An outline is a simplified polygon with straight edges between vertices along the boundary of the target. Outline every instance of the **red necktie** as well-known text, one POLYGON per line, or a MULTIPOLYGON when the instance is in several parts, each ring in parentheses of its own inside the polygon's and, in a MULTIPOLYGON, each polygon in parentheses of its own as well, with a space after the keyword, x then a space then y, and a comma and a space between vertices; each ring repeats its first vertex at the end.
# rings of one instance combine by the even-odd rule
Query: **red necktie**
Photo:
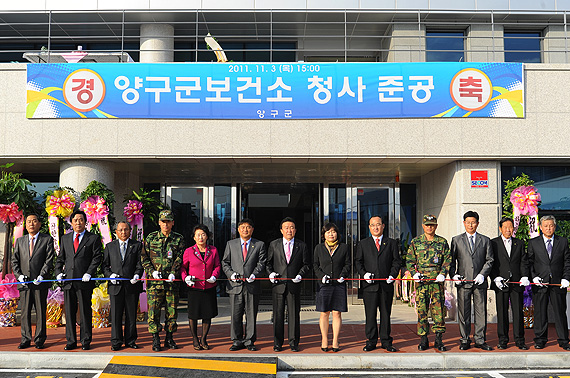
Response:
POLYGON ((74 250, 76 254, 77 252, 78 247, 79 245, 79 240, 80 234, 76 234, 76 236, 74 240, 74 250))
POLYGON ((30 257, 31 257, 33 252, 34 246, 34 240, 33 236, 30 240, 30 248, 29 246, 30 252, 30 257))
POLYGON ((246 241, 243 245, 243 257, 244 261, 245 261, 247 254, 247 243, 246 241))
POLYGON ((376 238, 375 241, 376 247, 379 252, 380 249, 380 245, 379 238, 376 238))

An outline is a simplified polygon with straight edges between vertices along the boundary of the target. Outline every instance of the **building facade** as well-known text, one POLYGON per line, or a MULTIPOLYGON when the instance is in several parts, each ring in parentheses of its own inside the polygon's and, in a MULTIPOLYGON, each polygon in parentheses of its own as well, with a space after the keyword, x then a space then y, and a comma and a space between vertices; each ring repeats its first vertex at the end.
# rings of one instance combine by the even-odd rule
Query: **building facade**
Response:
MULTIPOLYGON (((475 209, 481 216, 480 233, 496 237, 501 210, 503 181, 524 172, 534 178, 543 196, 544 210, 563 218, 570 209, 569 149, 565 136, 570 127, 565 94, 570 86, 569 43, 567 17, 570 1, 500 1, 474 0, 461 5, 445 0, 394 0, 379 6, 372 0, 294 0, 284 4, 271 0, 241 1, 87 1, 81 2, 41 0, 2 5, 0 31, 0 157, 3 162, 15 162, 15 169, 36 184, 39 192, 57 184, 82 191, 91 180, 99 180, 115 191, 118 201, 137 188, 160 189, 162 198, 176 212, 176 228, 189 238, 190 227, 200 221, 213 228, 215 244, 222 250, 227 239, 235 237, 237 221, 248 216, 256 221, 255 237, 267 242, 279 236, 279 220, 290 215, 298 221, 299 237, 312 246, 320 242, 320 226, 334 220, 343 230, 343 240, 353 245, 368 234, 367 221, 371 215, 380 214, 387 220, 387 235, 405 243, 421 231, 420 216, 428 212, 439 217, 438 233, 448 239, 463 231, 462 213, 475 209), (459 118, 235 119, 35 119, 26 117, 26 71, 28 65, 62 62, 62 55, 76 50, 88 53, 82 62, 193 63, 217 60, 203 41, 208 32, 217 38, 231 62, 297 62, 311 64, 330 62, 523 62, 524 90, 524 118, 459 118), (473 179, 485 181, 484 185, 473 185, 473 179)), ((310 283, 306 283, 306 298, 314 292, 310 283)), ((351 295, 353 304, 360 301, 356 289, 351 295)))

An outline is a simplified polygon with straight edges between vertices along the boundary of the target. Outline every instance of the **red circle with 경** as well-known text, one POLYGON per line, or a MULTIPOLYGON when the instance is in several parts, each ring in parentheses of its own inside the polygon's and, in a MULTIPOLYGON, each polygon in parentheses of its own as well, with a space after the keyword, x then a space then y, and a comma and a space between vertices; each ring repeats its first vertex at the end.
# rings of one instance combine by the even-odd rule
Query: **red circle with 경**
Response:
POLYGON ((491 81, 485 73, 480 70, 473 68, 468 68, 460 71, 455 75, 451 81, 450 88, 450 93, 453 100, 459 107, 465 110, 473 112, 484 108, 490 101, 493 93, 491 81))
POLYGON ((97 108, 101 103, 105 96, 105 83, 99 74, 92 70, 88 69, 80 69, 71 73, 66 79, 63 86, 63 94, 66 102, 73 110, 80 112, 88 112, 97 108))

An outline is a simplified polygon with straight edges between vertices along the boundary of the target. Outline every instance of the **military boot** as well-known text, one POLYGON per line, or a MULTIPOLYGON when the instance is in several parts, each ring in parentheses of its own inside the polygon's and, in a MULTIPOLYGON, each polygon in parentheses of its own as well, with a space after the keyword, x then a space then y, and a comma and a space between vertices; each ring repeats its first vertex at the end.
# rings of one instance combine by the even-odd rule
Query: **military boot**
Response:
POLYGON ((427 335, 423 335, 422 334, 420 343, 418 346, 418 350, 423 351, 429 349, 429 343, 427 335))
POLYGON ((434 345, 434 347, 440 351, 446 351, 447 349, 443 343, 442 338, 443 333, 436 333, 434 345))
POLYGON ((162 351, 161 350, 161 345, 160 340, 159 333, 153 333, 153 341, 152 350, 158 352, 162 351))
POLYGON ((173 333, 167 331, 166 334, 164 345, 165 348, 173 349, 177 349, 177 345, 174 341, 173 338, 173 333))

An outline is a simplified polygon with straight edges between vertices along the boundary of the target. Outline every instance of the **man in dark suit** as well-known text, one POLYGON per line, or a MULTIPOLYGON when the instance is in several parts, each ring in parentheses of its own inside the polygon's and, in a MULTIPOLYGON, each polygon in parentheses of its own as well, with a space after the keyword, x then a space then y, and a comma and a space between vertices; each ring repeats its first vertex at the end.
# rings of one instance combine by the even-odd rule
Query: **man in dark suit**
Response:
POLYGON ((21 326, 21 342, 17 349, 24 349, 30 347, 31 339, 31 315, 32 305, 36 310, 36 330, 34 340, 35 348, 43 349, 47 337, 46 324, 47 297, 49 286, 49 282, 42 282, 48 275, 53 265, 54 251, 54 243, 52 237, 39 231, 41 227, 41 223, 37 214, 29 214, 25 220, 25 226, 28 234, 17 239, 12 257, 12 268, 15 275, 20 282, 33 280, 33 284, 21 284, 17 286, 20 292, 21 326))
POLYGON ((525 342, 523 315, 523 295, 524 287, 530 285, 527 253, 524 248, 524 242, 512 236, 514 229, 514 221, 510 218, 503 218, 499 223, 501 235, 491 240, 494 259, 493 267, 491 271, 492 287, 496 293, 497 327, 499 342, 497 349, 506 349, 509 339, 509 324, 508 309, 510 300, 513 316, 513 332, 516 346, 523 351, 528 349, 525 342))
POLYGON ((129 223, 123 221, 118 223, 115 232, 118 239, 106 244, 104 252, 103 268, 105 276, 111 278, 108 288, 111 304, 111 319, 112 325, 111 348, 114 352, 121 349, 123 341, 128 348, 138 349, 136 342, 137 338, 136 318, 139 296, 143 289, 140 278, 143 273, 143 269, 141 259, 142 243, 130 238, 131 232, 131 227, 129 223), (124 338, 122 323, 123 313, 125 317, 124 338), (130 280, 116 280, 116 278, 126 278, 130 280))
POLYGON ((490 239, 483 235, 476 232, 479 222, 479 214, 473 211, 467 211, 463 217, 463 222, 466 232, 453 237, 451 245, 452 262, 450 270, 450 275, 456 283, 457 293, 458 319, 461 337, 460 342, 460 350, 466 350, 470 348, 471 318, 472 310, 471 301, 473 300, 475 327, 474 335, 475 347, 481 349, 489 351, 494 349, 486 343, 487 307, 487 278, 490 274, 494 259, 490 239))
POLYGON ((238 223, 238 232, 240 237, 227 242, 222 263, 222 267, 228 279, 227 292, 230 296, 230 305, 232 309, 231 320, 231 333, 232 345, 229 350, 234 351, 246 348, 251 351, 258 350, 254 344, 256 340, 256 320, 261 289, 260 284, 256 279, 264 271, 267 258, 264 243, 252 238, 254 228, 252 219, 244 218, 238 223), (245 338, 243 327, 243 318, 244 312, 246 320, 245 338))
POLYGON ((534 345, 536 349, 543 349, 548 339, 548 302, 551 301, 559 346, 565 350, 570 350, 568 327, 566 315, 566 306, 567 289, 570 284, 570 253, 567 239, 554 234, 556 227, 556 219, 548 214, 540 219, 541 235, 530 240, 528 246, 528 256, 531 276, 534 284, 532 288, 533 293, 534 313, 535 318, 534 325, 535 338, 534 345))
POLYGON ((61 237, 60 252, 56 260, 55 272, 58 282, 64 282, 64 304, 66 320, 66 336, 67 344, 64 350, 74 350, 77 346, 76 322, 77 318, 76 313, 79 304, 80 320, 80 340, 83 350, 89 350, 92 338, 92 321, 91 300, 95 283, 91 278, 95 275, 102 258, 102 242, 100 237, 86 230, 87 217, 84 211, 77 210, 71 215, 70 219, 73 231, 61 237), (70 281, 79 277, 82 281, 70 281))
POLYGON ((309 273, 311 261, 309 250, 304 242, 295 238, 296 230, 296 225, 293 218, 287 217, 281 221, 280 228, 283 237, 271 242, 268 250, 267 265, 267 272, 272 283, 273 305, 274 343, 273 349, 277 352, 281 351, 284 340, 284 324, 285 302, 287 302, 288 312, 288 339, 290 347, 293 352, 299 352, 300 326, 300 302, 301 280, 309 273))
POLYGON ((391 324, 390 320, 394 288, 393 281, 398 275, 402 263, 398 248, 397 242, 393 239, 383 236, 385 225, 380 216, 372 216, 369 221, 369 229, 372 236, 360 241, 357 248, 355 263, 358 273, 366 280, 363 286, 363 297, 365 309, 365 333, 367 340, 363 350, 368 352, 376 348, 378 340, 377 312, 380 311, 380 333, 381 347, 390 352, 396 352, 391 335, 391 324))

